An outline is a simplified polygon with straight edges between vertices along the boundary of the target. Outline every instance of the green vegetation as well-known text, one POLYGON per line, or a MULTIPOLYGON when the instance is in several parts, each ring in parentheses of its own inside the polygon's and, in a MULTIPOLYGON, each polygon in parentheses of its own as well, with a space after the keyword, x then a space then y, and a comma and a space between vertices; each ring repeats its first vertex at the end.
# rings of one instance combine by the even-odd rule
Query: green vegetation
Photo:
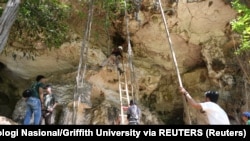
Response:
POLYGON ((25 0, 21 3, 18 16, 13 26, 12 30, 11 37, 10 37, 12 41, 17 41, 27 46, 34 48, 33 43, 37 41, 43 42, 48 48, 55 47, 59 47, 65 40, 67 36, 68 28, 66 21, 69 15, 70 8, 66 5, 61 3, 57 0, 25 0))
MULTIPOLYGON (((82 27, 84 27, 84 19, 86 19, 87 5, 87 1, 70 1, 67 3, 62 3, 61 0, 23 0, 20 4, 19 12, 16 20, 11 29, 9 38, 7 44, 14 47, 14 50, 4 49, 3 53, 7 55, 11 53, 14 59, 19 58, 25 58, 34 60, 35 57, 40 54, 36 49, 40 47, 54 48, 58 48, 65 42, 71 40, 69 35, 69 31, 72 30, 81 34, 82 27), (22 55, 17 52, 22 52, 22 55)), ((98 28, 98 33, 94 33, 95 38, 99 38, 100 31, 104 30, 108 34, 110 33, 110 29, 112 26, 111 22, 116 22, 116 20, 123 20, 125 13, 125 1, 127 2, 126 7, 128 12, 133 12, 133 5, 132 1, 124 0, 103 0, 101 1, 96 1, 95 5, 99 12, 95 11, 95 16, 105 15, 105 17, 98 18, 94 18, 94 23, 99 24, 93 28, 98 28), (102 23, 105 28, 99 28, 102 23)), ((6 4, 8 0, 1 1, 2 5, 0 5, 0 12, 4 10, 5 7, 1 7, 6 4)))
MULTIPOLYGON (((69 28, 70 27, 69 22, 76 20, 71 18, 73 17, 77 19, 82 18, 86 18, 86 14, 80 9, 71 9, 70 5, 67 5, 60 2, 60 0, 24 0, 20 5, 19 13, 15 22, 11 30, 11 35, 9 41, 9 43, 14 41, 23 44, 29 50, 32 48, 36 48, 36 45, 34 43, 38 42, 42 43, 47 47, 51 48, 54 47, 58 48, 61 44, 67 40, 69 28), (72 15, 75 10, 79 11, 78 15, 72 15), (71 19, 71 21, 68 20, 71 19)), ((101 11, 107 15, 104 22, 99 19, 94 22, 100 22, 105 24, 105 28, 111 28, 111 20, 115 20, 124 16, 125 6, 125 0, 104 0, 102 1, 98 1, 98 5, 103 7, 98 9, 104 9, 101 11)), ((127 10, 131 9, 131 3, 127 3, 127 10)), ((81 1, 79 4, 83 4, 81 1)))
POLYGON ((132 6, 131 2, 126 3, 126 6, 125 3, 126 0, 104 0, 102 5, 105 10, 108 20, 106 20, 105 24, 106 26, 110 26, 110 20, 114 20, 120 17, 120 16, 124 16, 125 14, 125 9, 126 7, 128 12, 132 10, 132 6))
MULTIPOLYGON (((109 13, 119 13, 117 12, 121 13, 125 11, 125 1, 127 0, 104 0, 103 3, 104 7, 108 14, 109 13)), ((126 2, 126 7, 128 11, 131 10, 132 6, 130 2, 128 2, 127 4, 126 2)))
POLYGON ((232 30, 236 32, 240 35, 241 35, 241 42, 240 46, 236 51, 236 52, 234 53, 239 54, 250 49, 250 9, 245 5, 240 3, 239 0, 235 0, 232 2, 232 6, 237 12, 238 13, 237 18, 232 21, 231 20, 232 30))
POLYGON ((2 5, 7 3, 9 1, 7 0, 0 0, 0 15, 2 15, 4 8, 3 9, 2 5))

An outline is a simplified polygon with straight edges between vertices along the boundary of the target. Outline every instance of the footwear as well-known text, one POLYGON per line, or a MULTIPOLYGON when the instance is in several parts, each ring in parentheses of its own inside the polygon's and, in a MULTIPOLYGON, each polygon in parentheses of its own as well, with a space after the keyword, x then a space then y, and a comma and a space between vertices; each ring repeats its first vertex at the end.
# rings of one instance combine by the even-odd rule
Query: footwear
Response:
POLYGON ((125 72, 119 68, 118 69, 120 75, 125 72))

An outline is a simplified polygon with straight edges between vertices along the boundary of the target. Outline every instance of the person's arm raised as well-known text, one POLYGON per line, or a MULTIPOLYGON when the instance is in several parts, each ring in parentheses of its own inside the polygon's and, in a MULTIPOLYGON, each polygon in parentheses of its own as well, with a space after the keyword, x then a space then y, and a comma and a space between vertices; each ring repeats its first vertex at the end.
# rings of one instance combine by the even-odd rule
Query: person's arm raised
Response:
POLYGON ((180 87, 180 92, 185 95, 187 102, 193 107, 200 110, 201 108, 202 110, 202 108, 201 104, 195 101, 191 96, 184 88, 180 87))

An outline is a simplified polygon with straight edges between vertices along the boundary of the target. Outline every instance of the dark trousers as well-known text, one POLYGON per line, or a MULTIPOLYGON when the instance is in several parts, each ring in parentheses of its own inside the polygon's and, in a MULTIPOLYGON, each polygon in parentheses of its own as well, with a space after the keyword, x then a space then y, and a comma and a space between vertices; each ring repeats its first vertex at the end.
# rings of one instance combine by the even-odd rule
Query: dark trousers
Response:
POLYGON ((139 124, 138 120, 134 119, 129 119, 129 125, 139 125, 139 124))
POLYGON ((138 122, 129 122, 129 125, 139 125, 138 122))
POLYGON ((45 109, 42 113, 44 114, 42 115, 45 123, 45 125, 51 125, 52 112, 50 112, 46 110, 45 109))

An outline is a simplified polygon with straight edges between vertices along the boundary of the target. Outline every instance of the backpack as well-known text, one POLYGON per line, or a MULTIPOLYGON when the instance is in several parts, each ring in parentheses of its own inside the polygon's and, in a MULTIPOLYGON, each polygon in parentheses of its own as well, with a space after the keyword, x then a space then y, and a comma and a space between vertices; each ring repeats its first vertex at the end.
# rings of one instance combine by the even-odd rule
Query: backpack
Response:
POLYGON ((27 98, 31 96, 32 94, 32 90, 31 89, 27 89, 23 91, 22 96, 25 98, 27 98))
POLYGON ((22 96, 25 98, 27 98, 31 96, 38 97, 39 99, 39 95, 37 90, 38 88, 38 84, 40 83, 36 82, 32 84, 31 87, 23 91, 22 96))

